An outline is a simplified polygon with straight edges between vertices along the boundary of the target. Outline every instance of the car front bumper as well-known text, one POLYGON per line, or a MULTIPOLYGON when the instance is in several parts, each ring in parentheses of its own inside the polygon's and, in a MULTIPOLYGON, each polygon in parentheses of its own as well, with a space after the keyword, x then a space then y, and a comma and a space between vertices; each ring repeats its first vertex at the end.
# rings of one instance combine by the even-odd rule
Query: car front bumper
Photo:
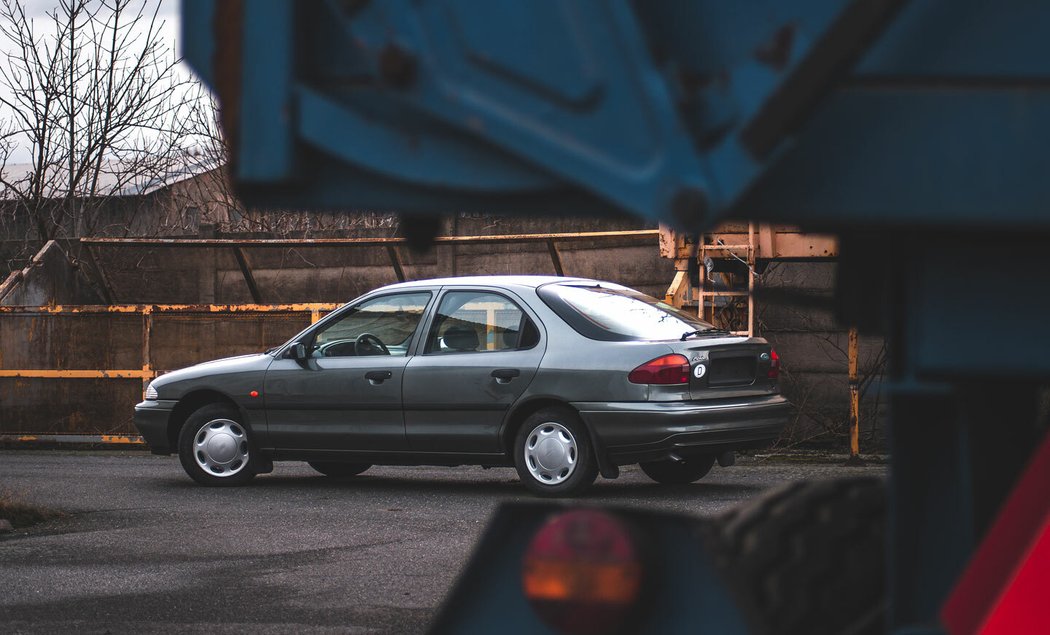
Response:
POLYGON ((600 451, 615 465, 669 459, 673 455, 683 456, 718 453, 764 446, 778 438, 788 419, 790 404, 781 394, 755 397, 683 402, 634 402, 622 403, 588 402, 573 404, 592 432, 600 451))
POLYGON ((140 403, 135 406, 133 421, 145 441, 153 454, 168 455, 173 452, 168 436, 168 424, 171 413, 177 402, 166 400, 148 400, 140 403))

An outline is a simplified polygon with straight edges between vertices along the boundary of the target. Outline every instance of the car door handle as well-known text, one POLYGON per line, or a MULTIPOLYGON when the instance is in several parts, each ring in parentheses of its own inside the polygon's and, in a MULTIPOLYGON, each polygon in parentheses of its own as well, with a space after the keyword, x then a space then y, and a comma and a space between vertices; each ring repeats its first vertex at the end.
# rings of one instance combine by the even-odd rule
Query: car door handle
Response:
POLYGON ((508 383, 514 378, 520 375, 520 369, 497 369, 492 371, 491 376, 495 378, 498 383, 508 383))
POLYGON ((392 378, 392 372, 387 370, 385 371, 370 371, 365 374, 365 378, 374 385, 380 384, 384 381, 392 378))

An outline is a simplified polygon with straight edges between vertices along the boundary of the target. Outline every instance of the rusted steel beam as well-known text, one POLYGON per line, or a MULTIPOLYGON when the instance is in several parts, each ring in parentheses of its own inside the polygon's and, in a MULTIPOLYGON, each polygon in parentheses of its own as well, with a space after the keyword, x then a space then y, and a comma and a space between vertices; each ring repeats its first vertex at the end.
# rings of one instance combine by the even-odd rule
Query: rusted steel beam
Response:
POLYGON ((151 375, 144 377, 142 383, 142 396, 145 400, 145 394, 149 382, 155 374, 152 370, 151 361, 151 345, 152 319, 152 312, 149 307, 142 313, 142 339, 143 345, 142 364, 142 371, 151 375))
POLYGON ((22 270, 18 270, 10 273, 3 282, 0 282, 0 301, 14 289, 24 278, 24 274, 22 270))
MULTIPOLYGON (((102 246, 202 247, 234 247, 345 246, 373 246, 406 244, 406 239, 401 237, 373 237, 369 238, 327 238, 290 240, 286 239, 216 239, 110 238, 82 238, 81 243, 102 246)), ((484 236, 447 236, 434 238, 435 244, 492 244, 510 242, 543 242, 553 239, 557 240, 634 239, 656 239, 659 235, 659 229, 613 231, 560 233, 516 234, 484 236)))
POLYGON ((151 379, 157 376, 156 371, 143 369, 129 370, 65 370, 43 369, 2 369, 0 373, 0 378, 26 378, 49 379, 151 379))
POLYGON ((403 282, 406 280, 403 265, 397 245, 391 244, 387 244, 386 249, 398 281, 403 282))
POLYGON ((118 305, 62 305, 29 307, 25 306, 0 306, 0 314, 94 314, 115 313, 140 314, 149 311, 153 313, 207 313, 211 314, 236 313, 267 313, 274 312, 291 313, 319 311, 332 311, 343 305, 338 303, 290 303, 286 304, 169 304, 151 305, 132 304, 118 305))
POLYGON ((242 248, 238 246, 234 246, 232 250, 240 268, 251 296, 255 304, 262 304, 262 297, 245 254, 242 248))
POLYGON ((688 275, 687 271, 676 271, 675 277, 665 293, 665 302, 680 309, 686 302, 686 294, 689 289, 688 275))
POLYGON ((850 444, 850 461, 859 461, 859 391, 858 370, 859 350, 858 331, 856 327, 850 327, 848 334, 848 345, 847 349, 848 363, 848 379, 850 403, 849 422, 850 444))
POLYGON ((0 434, 0 443, 74 443, 83 444, 88 443, 130 445, 141 445, 145 443, 142 437, 138 435, 109 435, 105 434, 97 435, 75 434, 0 434))
POLYGON ((565 276, 561 256, 557 246, 553 239, 549 239, 546 241, 555 271, 558 276, 565 276))
MULTIPOLYGON (((759 259, 780 260, 817 260, 838 258, 839 253, 838 241, 835 236, 820 234, 805 233, 796 228, 759 225, 757 247, 755 257, 759 259)), ((743 257, 749 245, 748 231, 738 231, 734 228, 716 228, 704 234, 704 238, 711 243, 704 246, 706 250, 725 252, 720 256, 729 257, 728 252, 737 251, 739 256, 743 257)), ((661 238, 660 251, 662 257, 684 260, 694 256, 693 245, 682 235, 670 230, 666 230, 661 238)))

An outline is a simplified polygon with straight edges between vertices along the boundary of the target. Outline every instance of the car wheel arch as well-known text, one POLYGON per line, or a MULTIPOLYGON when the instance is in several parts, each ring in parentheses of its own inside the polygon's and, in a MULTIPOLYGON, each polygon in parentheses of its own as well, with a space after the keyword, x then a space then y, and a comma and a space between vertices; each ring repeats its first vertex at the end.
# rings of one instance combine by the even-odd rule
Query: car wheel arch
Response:
POLYGON ((528 417, 534 413, 545 408, 561 408, 572 412, 578 419, 587 432, 597 460, 600 474, 605 478, 617 478, 619 474, 618 466, 611 462, 593 429, 579 414, 578 410, 569 403, 561 399, 550 397, 535 397, 516 405, 506 418, 500 434, 500 446, 508 458, 513 458, 514 441, 518 431, 528 417))
POLYGON ((245 410, 229 396, 219 391, 210 389, 200 389, 188 393, 179 399, 168 420, 167 433, 170 447, 176 448, 180 431, 191 414, 204 406, 216 403, 226 404, 232 406, 241 414, 242 424, 252 432, 251 422, 245 410))

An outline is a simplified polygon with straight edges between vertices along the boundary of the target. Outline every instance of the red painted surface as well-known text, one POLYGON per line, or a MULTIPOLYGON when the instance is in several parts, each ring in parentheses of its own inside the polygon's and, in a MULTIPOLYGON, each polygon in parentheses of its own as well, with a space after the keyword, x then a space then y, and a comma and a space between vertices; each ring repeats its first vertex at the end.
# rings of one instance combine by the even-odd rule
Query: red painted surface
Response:
POLYGON ((1050 521, 1044 523, 1041 535, 1009 585, 987 621, 979 631, 984 634, 993 635, 1050 634, 1050 609, 1047 605, 1050 588, 1050 521))
POLYGON ((974 633, 1022 635, 1050 633, 1050 495, 1050 436, 1047 436, 1035 454, 941 611, 941 621, 950 635, 969 635, 974 633))

